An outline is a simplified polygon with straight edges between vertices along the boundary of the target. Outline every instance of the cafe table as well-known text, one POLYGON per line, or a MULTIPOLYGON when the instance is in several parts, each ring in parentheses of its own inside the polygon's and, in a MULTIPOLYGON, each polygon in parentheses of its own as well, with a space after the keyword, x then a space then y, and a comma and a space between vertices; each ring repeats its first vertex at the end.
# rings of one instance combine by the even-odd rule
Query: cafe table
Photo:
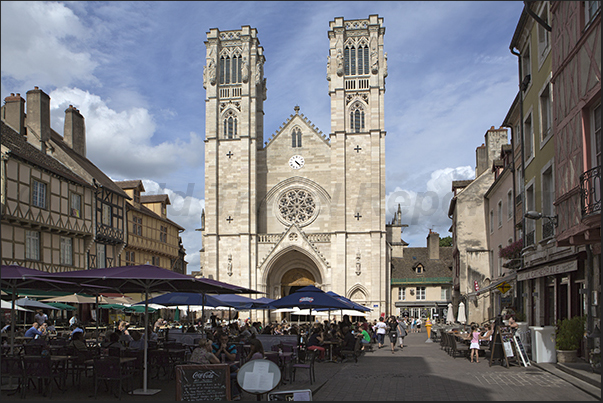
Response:
POLYGON ((329 359, 325 362, 337 362, 333 360, 333 346, 339 344, 339 342, 337 341, 324 341, 323 344, 328 351, 329 359))

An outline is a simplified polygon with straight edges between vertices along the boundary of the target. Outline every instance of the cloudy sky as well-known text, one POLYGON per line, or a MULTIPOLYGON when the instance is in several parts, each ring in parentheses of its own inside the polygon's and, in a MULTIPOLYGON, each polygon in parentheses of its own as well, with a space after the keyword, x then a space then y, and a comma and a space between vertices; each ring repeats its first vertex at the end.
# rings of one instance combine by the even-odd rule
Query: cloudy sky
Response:
POLYGON ((301 112, 324 133, 330 133, 330 106, 326 76, 329 22, 338 17, 361 19, 375 13, 384 18, 388 73, 385 96, 387 221, 401 204, 404 224, 408 224, 401 237, 412 246, 424 246, 429 228, 447 237, 451 222, 447 216, 452 180, 474 179, 475 149, 484 142, 484 134, 492 125, 499 128, 517 92, 517 59, 508 49, 523 7, 523 1, 366 2, 362 1, 176 2, 1 2, 1 94, 2 100, 11 93, 25 93, 36 85, 51 96, 52 129, 62 134, 64 110, 72 103, 86 118, 88 157, 114 180, 143 179, 147 194, 168 193, 172 203, 167 216, 187 229, 182 235, 190 270, 198 270, 201 240, 199 216, 204 205, 204 169, 205 91, 202 86, 206 34, 211 27, 229 31, 247 25, 256 28, 266 59, 267 92, 264 139, 271 136, 299 104, 301 112))

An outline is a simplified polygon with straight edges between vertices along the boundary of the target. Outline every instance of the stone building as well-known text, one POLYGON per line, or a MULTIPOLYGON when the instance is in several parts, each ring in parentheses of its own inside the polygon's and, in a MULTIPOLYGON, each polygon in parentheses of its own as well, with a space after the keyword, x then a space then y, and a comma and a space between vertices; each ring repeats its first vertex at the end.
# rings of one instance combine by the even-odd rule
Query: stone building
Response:
POLYGON ((404 246, 402 256, 392 256, 392 314, 399 315, 406 315, 410 317, 428 317, 445 320, 447 307, 451 301, 453 258, 453 247, 439 247, 439 234, 430 230, 427 239, 427 247, 408 247, 404 246))
POLYGON ((64 135, 60 135, 50 127, 50 97, 43 91, 36 87, 26 93, 27 102, 18 94, 6 97, 1 113, 1 120, 20 137, 10 145, 3 142, 3 150, 8 162, 3 166, 7 169, 6 186, 2 188, 5 213, 3 217, 3 237, 5 233, 4 220, 13 216, 18 217, 27 216, 26 220, 12 222, 17 226, 28 227, 30 245, 39 245, 40 254, 30 254, 23 259, 19 246, 15 247, 13 257, 5 259, 5 246, 14 243, 20 244, 22 240, 22 230, 7 231, 12 238, 3 238, 3 261, 13 260, 21 262, 24 266, 40 268, 51 271, 98 268, 120 266, 119 256, 125 244, 125 210, 127 194, 86 157, 86 141, 84 117, 71 105, 65 112, 64 135), (78 186, 61 184, 42 170, 25 168, 16 173, 11 162, 11 147, 27 151, 32 158, 29 163, 43 162, 54 167, 62 164, 62 174, 68 171, 73 177, 84 182, 78 186))
POLYGON ((144 186, 141 180, 128 180, 116 182, 130 197, 126 211, 127 231, 127 243, 122 256, 123 265, 131 265, 150 264, 185 274, 187 262, 182 258, 185 254, 180 235, 185 229, 167 217, 167 206, 171 204, 167 194, 143 195, 145 191, 144 186))
POLYGON ((385 143, 384 100, 387 59, 383 42, 385 30, 382 17, 371 15, 366 19, 350 20, 336 18, 328 25, 329 50, 326 76, 331 104, 331 133, 325 136, 297 107, 272 136, 265 139, 263 119, 267 84, 263 67, 265 59, 256 28, 246 26, 230 31, 211 30, 207 33, 204 84, 206 93, 205 184, 205 213, 202 225, 203 247, 201 254, 203 276, 267 292, 269 298, 279 298, 304 285, 314 284, 382 312, 389 309, 390 278, 388 273, 390 254, 386 246, 385 197, 385 143))
POLYGON ((485 143, 476 149, 476 178, 472 180, 452 181, 453 196, 450 202, 448 215, 452 220, 451 230, 453 241, 453 280, 452 301, 456 314, 460 301, 464 302, 468 323, 473 322, 480 323, 490 318, 491 313, 489 300, 479 300, 468 295, 489 284, 491 279, 490 262, 490 252, 488 247, 485 202, 484 196, 494 181, 494 174, 491 169, 494 162, 498 157, 502 146, 508 143, 507 129, 491 127, 485 134, 485 143))

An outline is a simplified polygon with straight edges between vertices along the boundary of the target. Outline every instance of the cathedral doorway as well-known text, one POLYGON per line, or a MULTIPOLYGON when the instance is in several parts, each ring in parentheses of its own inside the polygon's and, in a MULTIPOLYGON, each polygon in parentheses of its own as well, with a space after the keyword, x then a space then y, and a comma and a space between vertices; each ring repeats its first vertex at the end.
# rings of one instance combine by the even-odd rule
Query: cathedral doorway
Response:
POLYGON ((322 282, 320 271, 314 261, 308 256, 300 250, 290 250, 278 258, 270 267, 267 282, 267 290, 270 290, 270 298, 277 299, 288 295, 305 286, 319 284, 322 282))

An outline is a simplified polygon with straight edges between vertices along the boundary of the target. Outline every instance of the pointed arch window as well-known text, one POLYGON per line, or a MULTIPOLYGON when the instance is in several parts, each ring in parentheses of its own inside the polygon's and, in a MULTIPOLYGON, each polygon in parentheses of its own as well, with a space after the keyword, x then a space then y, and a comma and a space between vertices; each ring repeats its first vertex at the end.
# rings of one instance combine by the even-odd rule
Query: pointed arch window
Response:
POLYGON ((291 135, 292 137, 292 147, 294 148, 298 147, 296 148, 302 147, 302 134, 300 129, 298 128, 294 128, 291 135))
POLYGON ((369 47, 365 44, 360 44, 358 45, 346 45, 344 49, 344 71, 345 75, 365 75, 369 74, 369 47))
POLYGON ((350 122, 351 132, 358 133, 364 131, 365 127, 365 114, 361 104, 359 103, 355 103, 350 112, 350 122))
POLYGON ((220 57, 219 71, 220 84, 234 84, 242 82, 241 75, 241 69, 242 59, 241 55, 224 55, 220 57))
POLYGON ((223 122, 224 126, 224 138, 228 139, 232 139, 237 138, 237 117, 232 111, 228 111, 225 115, 223 122))

